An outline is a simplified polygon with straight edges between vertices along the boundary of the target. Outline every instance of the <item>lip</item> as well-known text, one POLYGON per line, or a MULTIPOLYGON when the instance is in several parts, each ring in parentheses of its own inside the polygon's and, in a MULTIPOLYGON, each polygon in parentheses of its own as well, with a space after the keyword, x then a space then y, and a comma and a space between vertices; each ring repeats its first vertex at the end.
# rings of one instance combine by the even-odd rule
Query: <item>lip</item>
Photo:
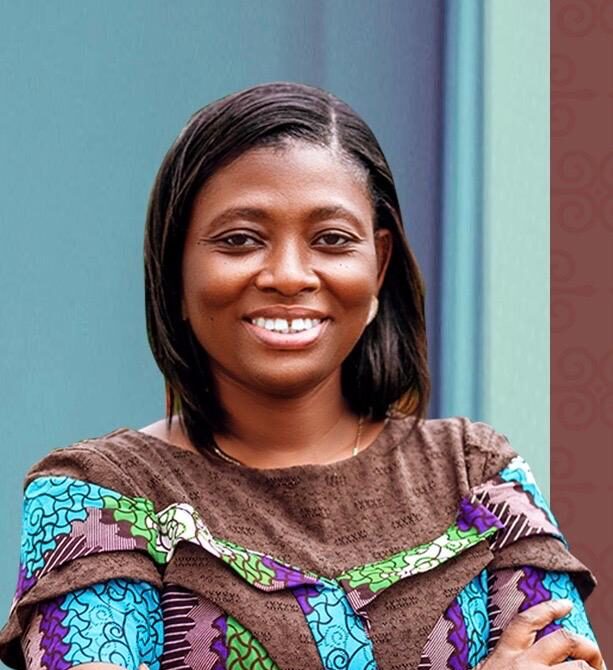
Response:
POLYGON ((244 319, 267 318, 281 318, 289 320, 299 318, 322 319, 330 318, 326 314, 320 311, 300 306, 269 305, 271 306, 259 308, 248 313, 243 317, 244 319))
POLYGON ((293 334, 277 333, 269 331, 254 324, 245 319, 242 322, 249 333, 253 337, 259 342, 270 348, 277 349, 295 350, 307 348, 312 346, 321 339, 329 323, 329 319, 325 318, 322 322, 310 329, 293 334))

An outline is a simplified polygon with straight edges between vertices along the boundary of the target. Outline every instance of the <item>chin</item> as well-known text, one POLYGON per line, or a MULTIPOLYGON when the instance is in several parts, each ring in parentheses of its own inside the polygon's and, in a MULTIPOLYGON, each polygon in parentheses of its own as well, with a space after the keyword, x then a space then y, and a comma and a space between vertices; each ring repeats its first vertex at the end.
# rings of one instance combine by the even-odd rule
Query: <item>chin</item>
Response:
POLYGON ((277 376, 273 378, 265 375, 258 375, 258 379, 256 383, 258 390, 268 395, 283 398, 288 398, 301 395, 312 390, 330 376, 330 372, 326 375, 319 375, 315 374, 298 376, 294 375, 289 375, 285 378, 277 376))

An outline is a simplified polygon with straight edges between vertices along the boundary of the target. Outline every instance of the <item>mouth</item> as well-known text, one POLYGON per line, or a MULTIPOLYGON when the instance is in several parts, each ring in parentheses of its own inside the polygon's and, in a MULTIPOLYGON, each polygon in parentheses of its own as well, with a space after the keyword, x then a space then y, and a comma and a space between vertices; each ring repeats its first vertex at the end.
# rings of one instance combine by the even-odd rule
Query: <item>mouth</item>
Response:
POLYGON ((254 319, 247 318, 242 320, 249 333, 258 341, 272 348, 281 349, 300 349, 313 345, 321 338, 327 327, 330 318, 283 320, 285 319, 266 319, 259 317, 254 319))

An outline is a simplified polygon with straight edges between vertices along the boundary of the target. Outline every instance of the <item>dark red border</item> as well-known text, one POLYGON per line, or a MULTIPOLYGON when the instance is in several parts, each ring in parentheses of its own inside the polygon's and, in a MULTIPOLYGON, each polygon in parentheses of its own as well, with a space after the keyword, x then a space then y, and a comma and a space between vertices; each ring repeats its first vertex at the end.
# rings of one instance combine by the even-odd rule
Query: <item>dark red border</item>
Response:
POLYGON ((586 603, 605 660, 613 659, 613 287, 613 0, 551 0, 551 503, 558 520, 569 541, 571 551, 595 573, 599 585, 586 603))

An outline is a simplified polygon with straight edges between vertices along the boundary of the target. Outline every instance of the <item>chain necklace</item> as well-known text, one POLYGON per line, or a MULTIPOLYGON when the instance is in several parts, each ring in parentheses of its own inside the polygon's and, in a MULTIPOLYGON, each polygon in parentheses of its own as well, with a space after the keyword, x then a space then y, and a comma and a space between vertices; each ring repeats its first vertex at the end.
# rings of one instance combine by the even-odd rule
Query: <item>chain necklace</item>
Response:
MULTIPOLYGON (((224 460, 231 463, 239 465, 245 465, 240 461, 232 457, 219 448, 215 441, 213 441, 212 446, 215 453, 224 460)), ((358 453, 359 449, 359 445, 361 434, 363 422, 363 416, 359 416, 358 427, 355 441, 354 445, 352 449, 352 457, 358 453)))

